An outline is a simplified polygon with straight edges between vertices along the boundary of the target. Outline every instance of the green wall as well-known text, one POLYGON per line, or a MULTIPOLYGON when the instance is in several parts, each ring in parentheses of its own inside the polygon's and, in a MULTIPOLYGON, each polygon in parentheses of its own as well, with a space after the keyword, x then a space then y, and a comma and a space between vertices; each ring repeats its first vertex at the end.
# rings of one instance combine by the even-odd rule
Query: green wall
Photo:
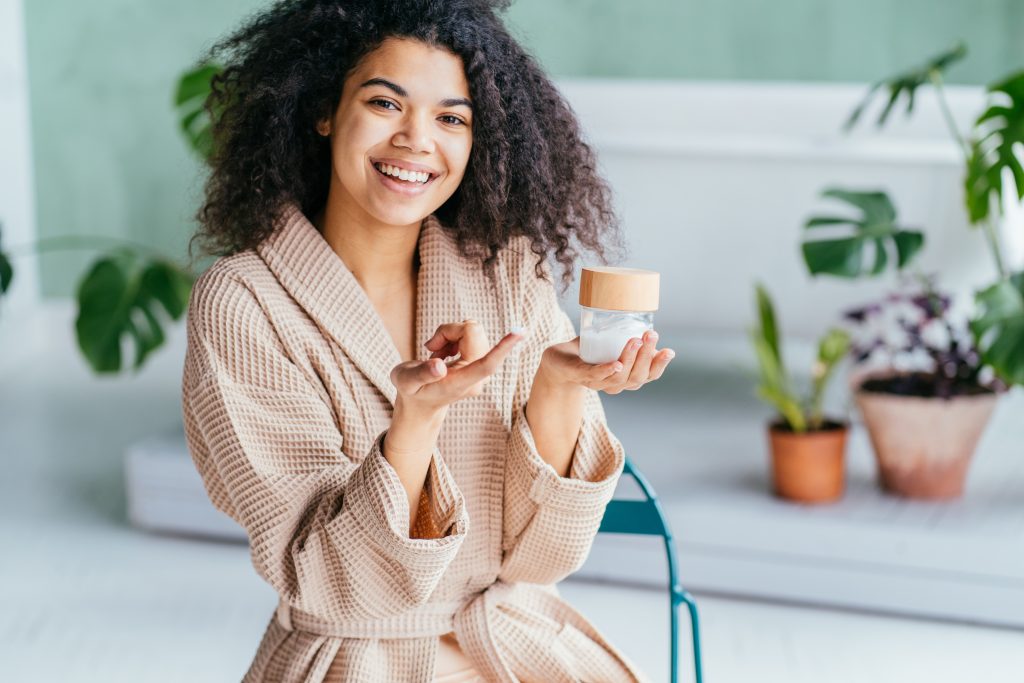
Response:
MULTIPOLYGON (((264 3, 253 0, 179 1, 139 0, 25 0, 38 229, 41 238, 70 234, 115 236, 146 243, 177 258, 183 256, 200 190, 199 167, 178 136, 170 97, 178 74, 214 39, 264 3)), ((969 44, 970 56, 950 74, 952 82, 980 84, 1024 64, 1024 2, 1007 0, 518 0, 507 14, 514 31, 556 76, 868 81, 914 63, 962 38, 969 44)), ((97 251, 50 252, 41 262, 43 296, 68 296, 97 251)))

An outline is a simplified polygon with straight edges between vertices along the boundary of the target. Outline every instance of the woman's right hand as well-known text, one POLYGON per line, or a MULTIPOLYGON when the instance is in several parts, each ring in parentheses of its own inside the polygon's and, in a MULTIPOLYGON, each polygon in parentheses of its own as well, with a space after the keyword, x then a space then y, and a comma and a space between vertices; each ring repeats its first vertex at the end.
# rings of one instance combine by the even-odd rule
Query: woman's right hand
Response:
POLYGON ((466 321, 441 325, 425 346, 433 353, 429 360, 403 362, 393 367, 390 377, 398 392, 398 399, 406 408, 422 414, 434 414, 445 411, 447 406, 464 398, 481 394, 487 380, 498 368, 517 343, 524 337, 519 329, 509 333, 489 349, 487 335, 481 324, 473 320, 466 321), (448 363, 444 359, 457 356, 455 360, 448 363))
POLYGON ((390 379, 398 391, 392 421, 383 444, 384 455, 398 475, 407 493, 410 514, 409 537, 435 537, 418 535, 416 526, 419 506, 429 465, 429 457, 433 450, 449 405, 464 398, 480 394, 486 381, 498 368, 510 351, 523 337, 521 332, 508 333, 490 350, 486 334, 477 321, 469 320, 441 325, 426 345, 433 357, 424 361, 409 361, 398 364, 391 370, 390 379), (444 359, 459 356, 447 364, 444 359))

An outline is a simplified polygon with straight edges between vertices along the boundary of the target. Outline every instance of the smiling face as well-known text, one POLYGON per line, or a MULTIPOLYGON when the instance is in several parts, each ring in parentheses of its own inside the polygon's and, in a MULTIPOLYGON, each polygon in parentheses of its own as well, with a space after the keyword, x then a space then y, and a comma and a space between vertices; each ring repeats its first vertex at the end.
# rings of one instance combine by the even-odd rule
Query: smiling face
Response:
POLYGON ((347 215, 390 225, 416 225, 442 205, 457 190, 466 170, 472 146, 472 113, 462 59, 451 53, 412 39, 388 38, 359 63, 344 83, 340 102, 331 120, 318 122, 318 132, 331 136, 332 172, 328 202, 344 211, 347 215))

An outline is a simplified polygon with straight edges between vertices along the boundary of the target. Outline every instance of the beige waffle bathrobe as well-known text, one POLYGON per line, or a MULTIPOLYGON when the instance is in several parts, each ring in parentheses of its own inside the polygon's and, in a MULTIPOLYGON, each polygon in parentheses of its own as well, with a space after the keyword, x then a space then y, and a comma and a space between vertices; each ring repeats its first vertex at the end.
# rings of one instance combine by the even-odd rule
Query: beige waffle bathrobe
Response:
POLYGON ((553 284, 536 276, 527 243, 518 238, 503 253, 493 288, 476 261, 462 257, 434 215, 423 220, 418 245, 420 257, 415 326, 418 359, 430 357, 422 343, 443 323, 473 318, 482 322, 494 343, 515 323, 528 326, 528 335, 489 381, 483 393, 450 406, 430 466, 418 518, 441 538, 409 538, 407 493, 379 447, 390 422, 396 391, 388 375, 401 358, 383 323, 355 278, 304 214, 291 206, 270 238, 257 248, 220 259, 194 283, 187 318, 188 345, 183 376, 183 410, 188 446, 213 504, 247 529, 254 568, 281 596, 244 681, 426 683, 432 680, 439 636, 451 631, 478 670, 492 681, 630 681, 647 679, 578 612, 559 597, 554 585, 583 564, 624 464, 623 447, 607 427, 598 393, 588 390, 585 415, 568 478, 559 477, 538 455, 523 409, 544 347, 575 337, 574 325, 558 305, 553 284))

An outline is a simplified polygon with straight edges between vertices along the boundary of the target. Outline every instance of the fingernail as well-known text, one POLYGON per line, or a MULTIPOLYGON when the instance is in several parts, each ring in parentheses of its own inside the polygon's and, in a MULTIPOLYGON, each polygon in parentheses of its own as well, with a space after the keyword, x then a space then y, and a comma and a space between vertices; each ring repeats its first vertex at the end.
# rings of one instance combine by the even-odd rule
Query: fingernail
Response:
POLYGON ((641 347, 643 343, 639 340, 632 340, 630 343, 630 348, 633 349, 637 349, 641 347))
POLYGON ((676 355, 674 351, 669 350, 666 353, 668 360, 672 360, 675 356, 676 355))
POLYGON ((652 341, 656 341, 659 337, 658 333, 653 331, 651 331, 647 333, 647 338, 652 341))
POLYGON ((514 326, 509 328, 509 334, 514 334, 522 336, 525 336, 526 330, 525 326, 514 326))
POLYGON ((624 366, 620 363, 616 363, 613 367, 614 368, 614 372, 618 372, 622 370, 624 366))
POLYGON ((441 362, 431 362, 430 367, 430 372, 436 376, 441 376, 442 372, 441 362))

